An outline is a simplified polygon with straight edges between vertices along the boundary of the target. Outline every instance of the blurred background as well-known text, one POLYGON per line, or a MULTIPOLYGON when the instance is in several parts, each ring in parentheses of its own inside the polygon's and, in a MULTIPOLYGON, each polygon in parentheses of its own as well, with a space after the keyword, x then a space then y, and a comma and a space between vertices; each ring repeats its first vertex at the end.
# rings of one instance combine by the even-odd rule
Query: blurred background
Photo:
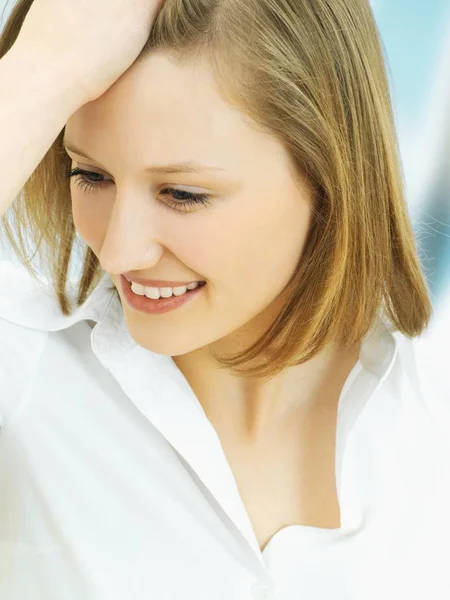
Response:
MULTIPOLYGON (((446 345, 450 335, 450 0, 370 0, 381 33, 390 80, 409 210, 416 234, 420 258, 427 280, 434 308, 434 317, 430 330, 419 339, 422 351, 445 374, 450 364, 446 356, 446 345)), ((16 0, 0 0, 0 30, 13 4, 16 0)))
POLYGON ((450 401, 450 378, 448 372, 450 366, 447 351, 450 334, 450 0, 370 0, 383 41, 389 74, 408 204, 418 244, 419 254, 431 295, 434 311, 433 322, 427 333, 417 339, 416 350, 418 360, 430 367, 446 386, 445 391, 450 401))

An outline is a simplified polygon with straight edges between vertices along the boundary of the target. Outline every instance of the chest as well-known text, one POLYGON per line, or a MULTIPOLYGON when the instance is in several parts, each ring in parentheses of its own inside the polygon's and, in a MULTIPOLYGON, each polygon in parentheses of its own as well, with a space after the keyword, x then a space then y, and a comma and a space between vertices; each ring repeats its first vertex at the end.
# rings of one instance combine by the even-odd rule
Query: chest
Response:
POLYGON ((340 514, 335 481, 335 452, 336 416, 328 413, 319 417, 300 419, 286 427, 272 431, 256 443, 245 443, 229 430, 219 427, 218 434, 261 550, 279 530, 291 525, 303 525, 322 528, 340 528, 340 514))

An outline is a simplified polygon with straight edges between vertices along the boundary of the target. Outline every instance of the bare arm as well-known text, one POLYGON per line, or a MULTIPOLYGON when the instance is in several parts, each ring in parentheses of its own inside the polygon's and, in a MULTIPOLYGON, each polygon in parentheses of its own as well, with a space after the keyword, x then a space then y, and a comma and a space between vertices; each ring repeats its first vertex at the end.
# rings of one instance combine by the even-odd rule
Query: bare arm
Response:
POLYGON ((0 218, 4 215, 9 207, 14 201, 61 131, 72 114, 85 103, 75 96, 74 84, 70 85, 69 74, 64 72, 64 65, 59 69, 52 65, 39 64, 33 57, 33 53, 22 51, 22 47, 13 47, 0 59, 0 218))

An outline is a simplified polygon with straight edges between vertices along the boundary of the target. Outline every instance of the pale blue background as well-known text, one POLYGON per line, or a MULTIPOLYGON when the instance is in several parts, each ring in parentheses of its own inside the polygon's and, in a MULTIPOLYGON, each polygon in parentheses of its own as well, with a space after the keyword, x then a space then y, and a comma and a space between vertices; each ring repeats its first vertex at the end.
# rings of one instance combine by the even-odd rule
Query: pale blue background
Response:
POLYGON ((412 128, 419 118, 427 99, 427 92, 433 81, 434 67, 438 60, 443 37, 445 33, 446 19, 448 12, 449 2, 442 0, 374 0, 372 4, 386 50, 392 74, 395 99, 397 109, 412 128))

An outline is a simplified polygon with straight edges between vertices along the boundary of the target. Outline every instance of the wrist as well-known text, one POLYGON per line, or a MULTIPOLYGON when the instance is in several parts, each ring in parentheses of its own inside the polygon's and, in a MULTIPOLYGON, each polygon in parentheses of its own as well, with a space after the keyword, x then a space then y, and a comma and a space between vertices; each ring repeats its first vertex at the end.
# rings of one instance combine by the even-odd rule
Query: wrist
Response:
POLYGON ((17 76, 16 83, 29 93, 38 94, 41 99, 47 97, 53 108, 61 110, 69 119, 71 115, 84 105, 88 100, 81 86, 77 82, 67 64, 57 57, 44 57, 34 50, 16 43, 2 59, 10 61, 17 76))

